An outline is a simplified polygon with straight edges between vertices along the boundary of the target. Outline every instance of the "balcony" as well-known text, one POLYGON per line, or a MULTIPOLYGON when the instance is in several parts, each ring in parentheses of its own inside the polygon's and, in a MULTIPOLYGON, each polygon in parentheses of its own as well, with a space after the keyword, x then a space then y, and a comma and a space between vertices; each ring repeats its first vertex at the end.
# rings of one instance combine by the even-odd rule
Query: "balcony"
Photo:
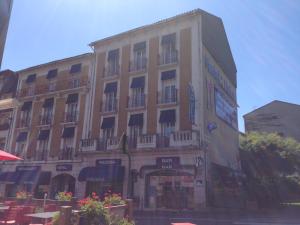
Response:
POLYGON ((158 56, 158 61, 159 65, 163 65, 174 64, 178 63, 178 51, 176 50, 170 50, 172 51, 167 51, 163 53, 158 56))
POLYGON ((128 99, 128 108, 134 108, 145 107, 146 104, 145 103, 146 96, 143 92, 142 94, 129 96, 128 99))
POLYGON ((41 115, 40 118, 40 125, 51 125, 52 123, 52 117, 53 119, 52 115, 41 115))
POLYGON ((72 112, 67 112, 64 114, 64 118, 63 122, 66 123, 70 123, 74 122, 72 123, 78 122, 78 111, 74 111, 72 112))
POLYGON ((103 73, 103 77, 107 78, 108 77, 119 76, 120 72, 120 65, 115 65, 117 66, 106 66, 108 67, 104 68, 103 73))
POLYGON ((117 98, 114 98, 110 99, 105 100, 107 101, 102 102, 102 111, 103 113, 116 112, 118 107, 117 108, 118 104, 118 100, 117 98))
POLYGON ((195 131, 187 130, 189 131, 178 131, 171 134, 170 142, 170 146, 173 147, 191 146, 199 146, 199 133, 195 131))
POLYGON ((156 146, 156 135, 141 135, 137 140, 137 149, 144 148, 155 148, 156 146))
POLYGON ((131 61, 129 65, 129 72, 133 73, 140 72, 145 72, 147 68, 147 58, 145 57, 140 57, 135 60, 131 61))
POLYGON ((88 83, 88 78, 85 76, 77 76, 76 79, 72 78, 64 79, 57 79, 57 80, 53 82, 53 81, 49 82, 49 81, 42 83, 44 84, 37 85, 36 84, 34 88, 28 86, 24 83, 23 82, 22 87, 17 93, 17 97, 21 98, 24 97, 36 95, 41 95, 53 92, 57 92, 61 91, 68 90, 85 87, 88 83))
POLYGON ((66 147, 62 149, 61 148, 60 153, 58 159, 61 160, 71 160, 73 159, 73 155, 74 149, 73 147, 66 147))
POLYGON ((81 142, 81 151, 84 152, 92 152, 97 150, 97 139, 82 139, 81 142))
POLYGON ((158 92, 157 95, 157 103, 160 104, 176 104, 178 100, 178 90, 176 89, 174 89, 174 91, 169 92, 161 91, 163 92, 158 92))
POLYGON ((38 149, 35 153, 34 160, 37 161, 43 161, 47 160, 47 154, 48 150, 46 149, 38 149))
POLYGON ((98 152, 104 151, 115 150, 119 148, 119 138, 115 137, 110 138, 92 139, 85 139, 81 140, 81 151, 84 152, 93 152, 100 151, 98 152))

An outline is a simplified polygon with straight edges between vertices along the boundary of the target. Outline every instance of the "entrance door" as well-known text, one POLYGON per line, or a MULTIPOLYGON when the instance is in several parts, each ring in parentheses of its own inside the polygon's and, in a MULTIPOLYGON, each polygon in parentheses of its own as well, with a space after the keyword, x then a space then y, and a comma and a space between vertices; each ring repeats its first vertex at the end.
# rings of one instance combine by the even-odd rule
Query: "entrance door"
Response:
POLYGON ((61 174, 52 178, 51 187, 51 198, 55 198, 58 192, 71 192, 73 195, 74 197, 75 191, 75 178, 72 176, 68 174, 61 174))
POLYGON ((147 186, 146 207, 160 209, 192 209, 194 202, 194 183, 192 175, 184 172, 167 170, 153 173, 148 175, 146 182, 148 182, 147 186))

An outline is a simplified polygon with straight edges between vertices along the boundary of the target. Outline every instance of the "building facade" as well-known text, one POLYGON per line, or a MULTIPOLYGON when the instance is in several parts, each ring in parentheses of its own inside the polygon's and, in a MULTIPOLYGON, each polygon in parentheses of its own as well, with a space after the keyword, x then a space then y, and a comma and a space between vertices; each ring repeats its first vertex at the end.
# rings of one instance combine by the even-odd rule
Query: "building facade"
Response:
POLYGON ((1 70, 1 65, 4 48, 5 44, 8 27, 12 6, 13 1, 11 0, 1 0, 0 3, 0 68, 1 70))
POLYGON ((269 103, 245 115, 244 114, 245 130, 247 132, 258 132, 277 133, 284 137, 289 137, 293 138, 299 142, 300 142, 300 105, 298 105, 286 102, 278 101, 277 100, 269 103))
POLYGON ((237 111, 236 96, 236 69, 221 19, 201 10, 197 10, 91 43, 94 53, 30 68, 19 72, 18 98, 19 104, 14 123, 15 127, 10 147, 12 152, 26 158, 25 162, 10 168, 0 179, 2 189, 15 190, 21 187, 15 184, 8 186, 6 179, 9 173, 21 171, 40 171, 41 183, 21 188, 33 189, 38 194, 47 191, 53 198, 58 191, 72 191, 78 197, 83 197, 95 191, 102 197, 108 189, 134 199, 135 207, 142 210, 181 209, 195 209, 204 207, 208 204, 215 205, 234 202, 238 196, 239 187, 236 176, 239 172, 237 111), (55 85, 63 85, 70 74, 66 68, 71 68, 81 62, 83 75, 87 80, 82 87, 66 88, 61 91, 49 91, 51 84, 52 70, 57 69, 64 78, 55 85), (75 116, 71 113, 79 111, 75 116), (50 121, 47 115, 52 115, 50 121))

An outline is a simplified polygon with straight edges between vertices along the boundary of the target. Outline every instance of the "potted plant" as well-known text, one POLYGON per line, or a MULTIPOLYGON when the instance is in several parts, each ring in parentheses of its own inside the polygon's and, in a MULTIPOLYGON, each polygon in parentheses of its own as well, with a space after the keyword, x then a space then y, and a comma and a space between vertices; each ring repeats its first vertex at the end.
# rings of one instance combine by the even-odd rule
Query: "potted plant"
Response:
POLYGON ((22 204, 28 199, 29 195, 29 193, 25 191, 20 191, 16 193, 16 200, 21 204, 22 204))
POLYGON ((99 197, 95 194, 97 193, 92 193, 92 196, 83 199, 79 201, 79 205, 81 210, 81 224, 90 225, 97 225, 101 224, 102 225, 106 225, 110 224, 109 219, 110 221, 109 214, 107 208, 105 208, 103 203, 99 201, 99 197))
POLYGON ((110 215, 115 218, 119 220, 123 218, 125 215, 126 206, 126 202, 122 199, 121 194, 111 193, 111 191, 108 191, 105 195, 103 203, 106 208, 108 208, 110 215))
POLYGON ((55 198, 59 203, 59 205, 69 205, 71 204, 72 196, 73 196, 72 192, 58 192, 55 198))

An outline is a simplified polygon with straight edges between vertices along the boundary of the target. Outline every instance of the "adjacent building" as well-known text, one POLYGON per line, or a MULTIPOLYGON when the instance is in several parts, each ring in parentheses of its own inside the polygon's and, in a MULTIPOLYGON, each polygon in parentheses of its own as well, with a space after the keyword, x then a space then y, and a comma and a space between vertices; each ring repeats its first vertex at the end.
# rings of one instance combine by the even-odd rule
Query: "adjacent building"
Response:
POLYGON ((239 196, 238 176, 240 168, 238 158, 238 136, 236 90, 236 68, 221 19, 201 10, 196 10, 91 43, 93 53, 74 57, 53 62, 19 71, 18 93, 17 98, 19 103, 14 120, 14 131, 9 147, 10 151, 26 159, 21 163, 11 163, 7 166, 2 166, 2 176, 0 173, 0 187, 9 196, 21 188, 33 191, 36 197, 40 197, 44 192, 49 192, 52 198, 59 191, 71 191, 79 198, 96 191, 101 196, 109 190, 133 198, 136 209, 154 210, 167 209, 195 209, 211 205, 231 205, 238 202, 239 196), (18 180, 12 178, 19 176, 18 180))
POLYGON ((12 6, 13 1, 11 0, 1 0, 0 3, 0 68, 1 70, 1 65, 4 48, 5 44, 8 27, 12 6))
POLYGON ((260 132, 277 133, 284 137, 290 137, 300 142, 300 105, 295 104, 281 101, 275 100, 249 113, 244 115, 245 129, 246 132, 253 132, 251 131, 260 132))
POLYGON ((15 72, 8 70, 4 70, 6 71, 0 71, 0 149, 3 150, 8 150, 9 140, 11 139, 12 129, 14 114, 14 109, 16 108, 17 104, 15 97, 18 79, 17 75, 15 72))

